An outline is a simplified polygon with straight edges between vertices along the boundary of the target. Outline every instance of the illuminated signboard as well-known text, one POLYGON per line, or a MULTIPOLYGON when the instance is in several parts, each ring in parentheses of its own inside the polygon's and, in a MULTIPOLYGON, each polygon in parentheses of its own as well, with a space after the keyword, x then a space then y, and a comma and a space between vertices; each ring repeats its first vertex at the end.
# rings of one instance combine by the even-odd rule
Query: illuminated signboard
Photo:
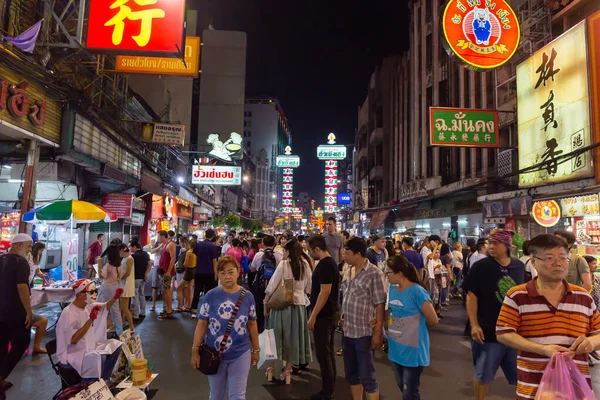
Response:
POLYGON ((282 205, 281 212, 285 214, 291 214, 294 212, 293 201, 293 168, 284 168, 283 171, 282 199, 282 205))
POLYGON ((557 202, 553 200, 549 200, 545 201, 539 201, 534 203, 532 210, 532 215, 534 219, 540 226, 545 227, 551 227, 557 224, 561 217, 561 209, 557 202))
POLYGON ((567 159, 560 159, 560 157, 591 145, 589 82, 585 20, 535 53, 517 67, 517 78, 519 170, 533 167, 533 171, 519 174, 519 187, 527 187, 593 176, 592 158, 589 152, 580 152, 567 159))
POLYGON ((337 184, 338 178, 337 161, 333 160, 326 160, 325 185, 325 201, 324 212, 328 214, 337 212, 337 184))
POLYGON ((437 107, 430 107, 430 144, 436 146, 479 147, 498 147, 498 111, 437 107))
POLYGON ((346 158, 346 147, 342 145, 322 145, 317 147, 317 157, 322 160, 342 160, 346 158))
POLYGON ((90 0, 86 47, 90 49, 116 51, 126 54, 135 53, 175 55, 183 52, 184 34, 185 0, 90 0))
POLYGON ((280 168, 296 168, 300 166, 300 160, 299 156, 293 155, 282 155, 276 157, 276 166, 280 168))
POLYGON ((337 198, 338 198, 337 203, 339 205, 347 205, 351 204, 351 193, 338 193, 337 198))
POLYGON ((241 185, 242 168, 233 166, 218 166, 194 165, 192 168, 192 184, 207 185, 218 185, 237 186, 241 185))
POLYGON ((124 56, 118 55, 116 58, 116 66, 115 70, 118 72, 144 74, 169 75, 178 75, 194 77, 198 76, 199 67, 200 37, 186 37, 185 41, 184 60, 177 58, 154 57, 142 56, 124 56))
POLYGON ((450 0, 446 5, 442 20, 442 30, 446 41, 445 45, 450 55, 454 54, 469 67, 476 70, 487 70, 498 67, 507 62, 514 54, 519 46, 520 38, 520 26, 516 15, 506 0, 450 0))

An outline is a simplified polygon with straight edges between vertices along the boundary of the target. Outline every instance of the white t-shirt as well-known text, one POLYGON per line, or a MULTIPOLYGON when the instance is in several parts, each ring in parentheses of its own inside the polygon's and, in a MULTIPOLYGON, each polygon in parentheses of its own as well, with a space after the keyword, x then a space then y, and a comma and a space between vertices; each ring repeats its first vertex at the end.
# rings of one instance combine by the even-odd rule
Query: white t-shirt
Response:
MULTIPOLYGON (((304 274, 299 281, 294 280, 294 305, 307 305, 307 295, 311 294, 312 282, 312 272, 310 266, 307 261, 303 260, 304 267, 304 274)), ((284 260, 279 263, 266 289, 267 294, 273 294, 278 286, 282 283, 282 279, 293 279, 293 273, 291 269, 291 266, 288 260, 284 260)))
POLYGON ((464 269, 463 268, 463 255, 460 251, 455 250, 451 253, 453 257, 452 260, 452 265, 451 263, 452 268, 456 268, 460 270, 464 269))
POLYGON ((62 312, 57 324, 56 330, 57 344, 57 356, 60 363, 70 365, 79 373, 82 378, 96 378, 100 377, 102 363, 101 354, 110 354, 120 346, 121 342, 114 340, 107 341, 107 310, 104 303, 93 303, 82 309, 73 304, 66 307, 62 312), (88 322, 91 309, 96 305, 101 305, 102 308, 92 326, 76 344, 71 344, 72 336, 88 322), (106 351, 107 347, 113 351, 106 351))
POLYGON ((223 256, 224 255, 225 255, 227 251, 231 246, 231 244, 227 242, 227 243, 224 244, 221 251, 223 256))
POLYGON ((427 257, 433 252, 426 246, 421 249, 421 253, 420 253, 423 259, 424 265, 428 270, 430 279, 434 279, 435 268, 435 263, 430 259, 427 257))
MULTIPOLYGON (((260 266, 262 258, 263 258, 264 254, 264 249, 262 249, 256 254, 255 255, 251 264, 251 271, 256 272, 260 266)), ((278 253, 274 253, 276 263, 275 267, 276 266, 280 263, 282 258, 282 254, 278 253)))
POLYGON ((525 266, 525 271, 530 273, 532 277, 532 279, 538 276, 538 274, 536 270, 533 266, 531 260, 530 262, 531 256, 524 256, 520 258, 520 260, 525 266))

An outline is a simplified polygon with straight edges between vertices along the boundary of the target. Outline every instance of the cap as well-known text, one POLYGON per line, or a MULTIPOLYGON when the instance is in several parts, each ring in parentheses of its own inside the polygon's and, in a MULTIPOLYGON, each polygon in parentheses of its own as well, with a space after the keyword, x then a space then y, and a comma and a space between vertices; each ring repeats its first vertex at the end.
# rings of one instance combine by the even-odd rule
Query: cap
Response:
POLYGON ((11 242, 12 244, 26 242, 33 242, 33 240, 31 236, 27 234, 23 233, 19 233, 12 238, 11 242))
POLYGON ((372 242, 379 241, 377 240, 385 239, 384 236, 378 235, 379 234, 375 234, 371 236, 371 237, 372 242))
POLYGON ((95 283, 93 281, 83 278, 85 279, 79 279, 73 286, 73 290, 75 291, 75 295, 85 291, 92 291, 96 289, 95 283))
POLYGON ((489 237, 489 241, 501 243, 507 246, 510 250, 512 247, 513 231, 495 230, 489 237))

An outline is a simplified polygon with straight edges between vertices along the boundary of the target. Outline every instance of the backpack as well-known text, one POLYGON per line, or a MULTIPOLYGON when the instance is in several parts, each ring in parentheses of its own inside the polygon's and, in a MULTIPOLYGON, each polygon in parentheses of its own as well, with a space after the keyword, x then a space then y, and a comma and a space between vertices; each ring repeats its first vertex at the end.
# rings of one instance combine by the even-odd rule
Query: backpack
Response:
POLYGON ((267 286, 269 281, 273 275, 275 271, 276 267, 276 261, 274 253, 272 249, 266 249, 259 265, 253 285, 253 289, 264 292, 267 286))

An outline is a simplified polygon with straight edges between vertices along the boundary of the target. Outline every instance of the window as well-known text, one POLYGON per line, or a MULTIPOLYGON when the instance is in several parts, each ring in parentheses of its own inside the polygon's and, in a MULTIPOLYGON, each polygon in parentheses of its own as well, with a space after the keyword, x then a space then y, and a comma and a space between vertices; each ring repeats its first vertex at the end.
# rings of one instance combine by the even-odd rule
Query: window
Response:
POLYGON ((248 127, 247 126, 248 121, 244 120, 244 127, 248 127))
POLYGON ((251 131, 250 130, 245 132, 247 132, 247 137, 251 137, 251 131))
POLYGON ((252 117, 252 113, 250 110, 248 113, 248 117, 252 118, 250 117, 252 117))
POLYGON ((245 121, 245 125, 246 123, 247 122, 247 127, 252 127, 252 121, 249 120, 249 121, 245 121))

